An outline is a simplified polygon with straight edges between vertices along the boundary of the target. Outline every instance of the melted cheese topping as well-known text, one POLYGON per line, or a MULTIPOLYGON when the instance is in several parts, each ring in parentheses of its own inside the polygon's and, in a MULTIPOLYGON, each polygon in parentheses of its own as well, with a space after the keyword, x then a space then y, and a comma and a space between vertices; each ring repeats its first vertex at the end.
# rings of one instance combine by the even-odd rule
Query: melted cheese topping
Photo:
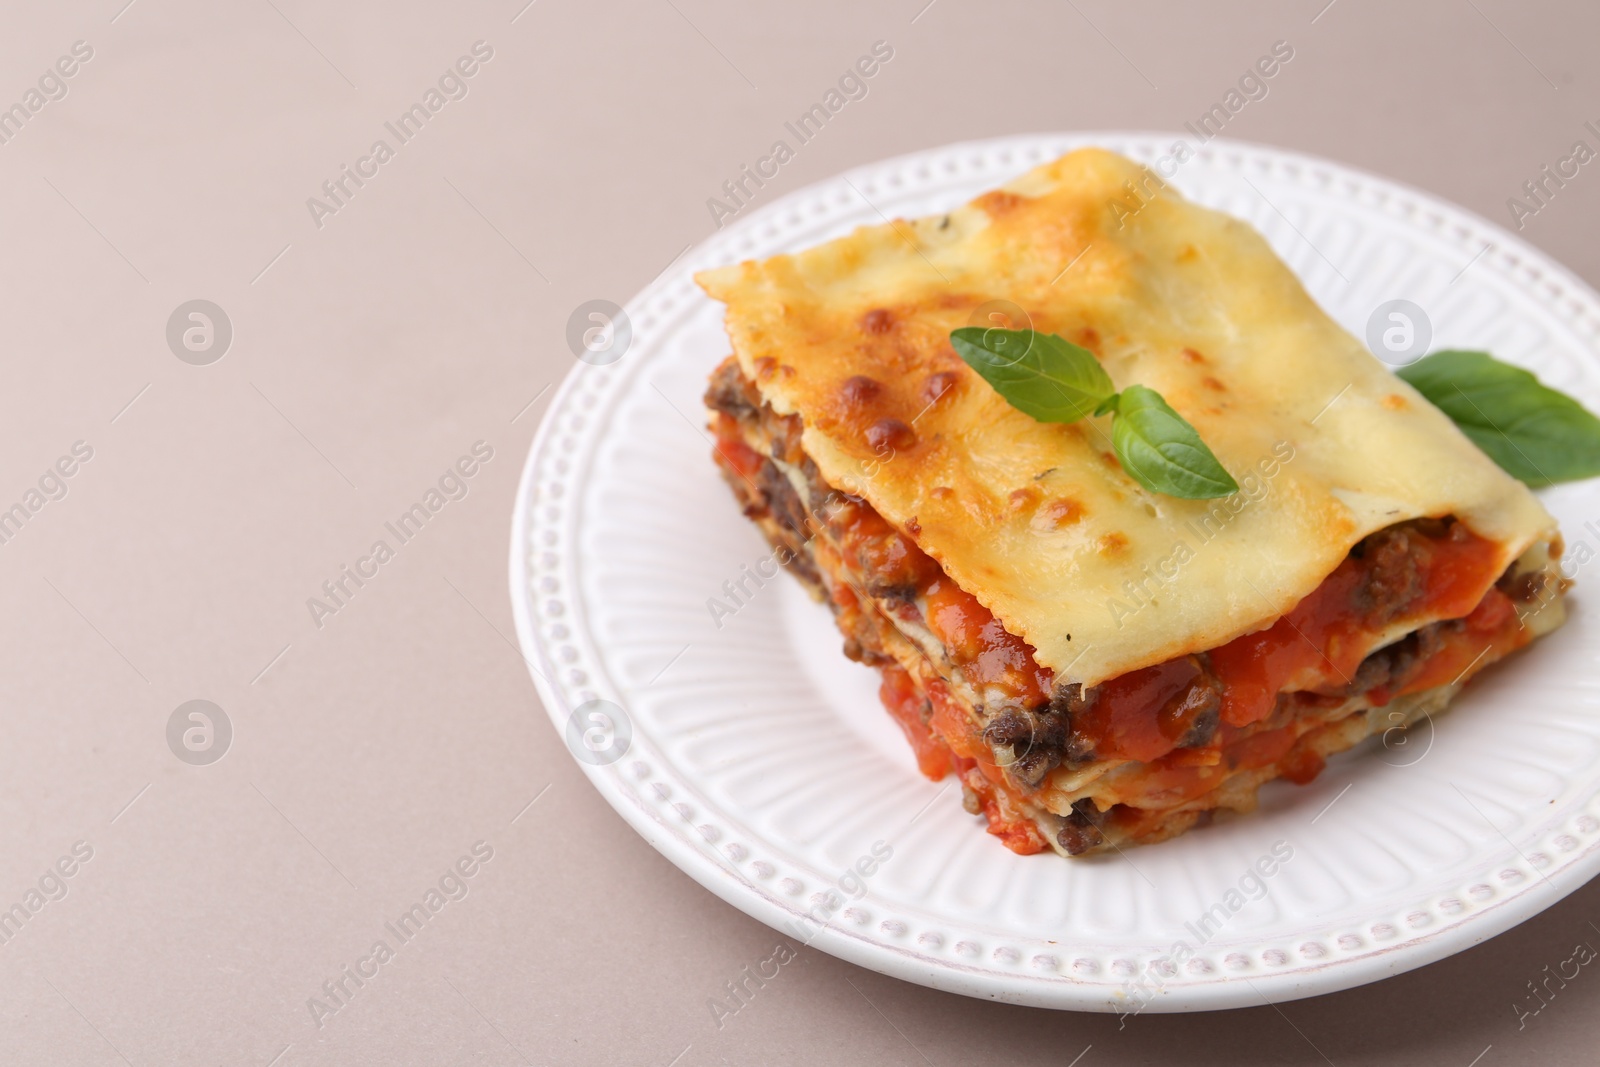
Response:
POLYGON ((726 326, 740 364, 776 411, 803 417, 802 444, 829 483, 865 499, 1036 651, 1058 682, 1092 684, 1262 629, 1311 593, 1364 535, 1406 519, 1453 514, 1500 549, 1499 571, 1533 544, 1555 537, 1555 523, 1527 489, 1498 468, 1441 414, 1328 317, 1256 232, 1237 219, 1190 204, 1137 164, 1104 150, 1078 150, 944 216, 872 226, 804 252, 702 272, 696 280, 727 307, 726 326), (1119 389, 1135 382, 1158 390, 1195 428, 1243 488, 1234 498, 1193 502, 1147 492, 1122 471, 1110 448, 1110 417, 1044 425, 1013 408, 952 352, 947 335, 960 325, 1027 325, 982 319, 980 309, 994 300, 1019 306, 1037 330, 1059 334, 1095 352, 1119 389))

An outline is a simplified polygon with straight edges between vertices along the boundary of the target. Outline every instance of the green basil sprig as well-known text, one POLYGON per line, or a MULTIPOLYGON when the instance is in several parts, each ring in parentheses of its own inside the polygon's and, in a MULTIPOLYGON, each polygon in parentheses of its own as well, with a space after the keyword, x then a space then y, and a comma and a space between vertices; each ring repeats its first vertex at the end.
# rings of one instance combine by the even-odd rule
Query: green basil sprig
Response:
POLYGON ((1531 372, 1499 361, 1481 351, 1442 350, 1395 372, 1455 422, 1465 435, 1507 472, 1533 488, 1600 475, 1600 421, 1573 398, 1541 384, 1531 372))
POLYGON ((969 327, 952 331, 951 340, 956 352, 1012 405, 1040 422, 1071 423, 1096 412, 1098 406, 1117 393, 1114 384, 1094 355, 1054 334, 994 328, 969 327))
POLYGON ((1156 391, 1136 384, 1118 392, 1094 354, 1055 335, 1030 330, 966 327, 951 332, 950 339, 955 352, 1013 406, 1041 422, 1071 423, 1090 415, 1112 414, 1112 447, 1123 469, 1149 491, 1186 499, 1212 499, 1239 491, 1237 484, 1193 429, 1156 391))
POLYGON ((1124 469, 1140 484, 1153 491, 1187 499, 1211 499, 1238 492, 1239 486, 1201 439, 1195 429, 1165 402, 1158 392, 1142 385, 1130 385, 1107 403, 1115 402, 1112 430, 1113 447, 1124 469))

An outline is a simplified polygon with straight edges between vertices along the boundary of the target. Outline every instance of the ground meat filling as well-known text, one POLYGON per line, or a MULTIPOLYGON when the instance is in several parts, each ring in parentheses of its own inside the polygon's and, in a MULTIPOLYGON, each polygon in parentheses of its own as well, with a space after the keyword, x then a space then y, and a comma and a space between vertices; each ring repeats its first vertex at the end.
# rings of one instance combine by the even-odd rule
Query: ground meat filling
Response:
POLYGON ((807 521, 806 508, 787 477, 771 460, 765 460, 755 478, 766 508, 796 542, 803 545, 812 536, 807 521))
MULTIPOLYGON (((1432 551, 1431 538, 1464 536, 1466 528, 1452 519, 1425 519, 1376 532, 1357 544, 1350 554, 1365 563, 1366 579, 1356 596, 1366 621, 1377 629, 1412 611, 1426 594, 1421 554, 1432 551)), ((1047 707, 1033 710, 1008 710, 993 721, 984 736, 992 745, 1008 747, 1014 755, 1008 770, 1019 786, 1034 790, 1058 765, 1080 766, 1096 759, 1091 742, 1073 730, 1073 719, 1094 705, 1099 687, 1084 690, 1075 685, 1060 689, 1047 707)), ((1459 619, 1430 624, 1368 655, 1338 695, 1350 699, 1379 689, 1398 690, 1444 645, 1445 635, 1464 626, 1459 619)), ((1204 748, 1214 740, 1219 725, 1222 691, 1204 653, 1189 657, 1197 672, 1188 687, 1169 699, 1156 716, 1163 735, 1177 740, 1176 749, 1204 748)))
POLYGON ((775 558, 799 577, 807 586, 820 594, 824 588, 821 574, 811 557, 808 547, 811 535, 806 526, 804 508, 793 488, 774 464, 766 460, 753 479, 747 481, 729 474, 726 478, 741 503, 744 515, 754 521, 771 516, 779 527, 775 534, 778 543, 775 558))
MULTIPOLYGON (((1096 759, 1090 740, 1073 731, 1074 718, 1086 712, 1095 702, 1098 690, 1071 683, 1057 688, 1047 703, 1034 708, 1008 707, 993 715, 984 728, 984 740, 1002 756, 1009 751, 1010 759, 1001 761, 1009 776, 1026 791, 1036 790, 1050 772, 1063 765, 1080 766, 1096 759)), ((1220 700, 1215 700, 1211 707, 1210 726, 1214 731, 1220 700)), ((1196 720, 1205 716, 1202 711, 1189 717, 1196 720)), ((1204 688, 1197 682, 1193 689, 1204 688)))
MULTIPOLYGON (((1360 595, 1368 625, 1376 631, 1413 612, 1429 591, 1425 587, 1426 562, 1438 543, 1446 541, 1456 543, 1467 541, 1473 536, 1465 525, 1452 516, 1416 519, 1372 533, 1351 550, 1350 556, 1365 563, 1366 581, 1360 595)), ((1511 573, 1509 569, 1498 584, 1514 600, 1522 599, 1511 589, 1505 588, 1511 573)), ((1547 576, 1541 571, 1536 577, 1542 581, 1547 576)))
POLYGON ((1012 756, 1009 762, 1002 764, 1015 782, 1028 790, 1036 789, 1046 776, 1063 762, 1070 738, 1070 713, 1065 710, 1056 710, 1053 704, 1034 709, 1008 708, 991 717, 983 732, 984 741, 997 750, 1008 750, 1012 756))
POLYGON ((1459 620, 1447 620, 1427 625, 1397 641, 1373 652, 1363 660, 1343 693, 1351 697, 1359 696, 1377 688, 1399 689, 1407 682, 1420 666, 1443 647, 1445 634, 1449 631, 1463 629, 1464 623, 1459 620))
POLYGON ((1158 723, 1164 735, 1178 738, 1177 748, 1197 748, 1209 744, 1215 735, 1219 724, 1222 699, 1221 685, 1209 670, 1209 660, 1203 655, 1190 657, 1200 671, 1198 676, 1183 693, 1169 700, 1158 714, 1158 723))
POLYGON ((1105 817, 1088 797, 1075 802, 1061 829, 1057 832, 1057 842, 1070 855, 1077 856, 1089 851, 1106 841, 1101 827, 1105 817))
MULTIPOLYGON (((1006 708, 989 720, 983 738, 1001 754, 1009 749, 1010 761, 1000 761, 1017 785, 1030 792, 1037 789, 1049 773, 1060 766, 1079 767, 1097 760, 1092 739, 1073 727, 1095 704, 1099 695, 1099 687, 1084 688, 1074 683, 1057 688, 1048 703, 1036 708, 1006 708)), ((1187 657, 1195 673, 1189 684, 1170 697, 1157 712, 1157 724, 1163 735, 1174 741, 1176 748, 1202 748, 1212 743, 1220 722, 1222 689, 1204 654, 1187 657)))
POLYGON ((1427 541, 1415 522, 1382 530, 1370 535, 1352 549, 1351 555, 1367 564, 1367 580, 1361 594, 1368 623, 1375 629, 1381 628, 1402 615, 1425 594, 1423 571, 1418 559, 1419 554, 1428 550, 1427 541))
POLYGON ((737 362, 731 359, 723 362, 712 375, 704 400, 708 409, 725 414, 737 420, 755 420, 765 405, 754 383, 743 374, 737 362))

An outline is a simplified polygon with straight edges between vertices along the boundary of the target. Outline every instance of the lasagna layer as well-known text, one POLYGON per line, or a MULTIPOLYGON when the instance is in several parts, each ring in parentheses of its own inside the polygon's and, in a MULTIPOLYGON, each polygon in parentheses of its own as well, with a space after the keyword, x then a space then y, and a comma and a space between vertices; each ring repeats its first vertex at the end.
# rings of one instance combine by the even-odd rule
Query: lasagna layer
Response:
POLYGON ((1561 623, 1563 583, 1549 562, 1560 546, 1542 543, 1505 568, 1496 546, 1451 516, 1404 520, 1365 536, 1309 594, 1276 620, 1221 645, 1127 672, 1095 686, 1065 683, 935 561, 863 499, 831 486, 804 448, 804 422, 797 414, 779 415, 731 356, 717 369, 706 397, 717 443, 715 457, 740 501, 792 572, 832 608, 849 656, 882 671, 881 695, 929 778, 960 777, 966 806, 1013 850, 1028 854, 1050 848, 1071 855, 1164 839, 1227 811, 1249 811, 1261 783, 1279 776, 1301 784, 1317 777, 1327 756, 1439 710, 1473 674, 1561 623))
POLYGON ((726 304, 726 328, 741 370, 779 415, 800 415, 803 449, 826 483, 867 502, 1032 651, 1057 684, 1091 687, 1253 634, 1306 601, 1364 539, 1402 522, 1453 517, 1486 545, 1477 561, 1496 574, 1555 533, 1555 524, 1528 489, 1501 470, 1438 411, 1317 306, 1292 272, 1247 223, 1188 202, 1146 167, 1108 152, 1085 148, 1043 165, 947 214, 874 225, 802 252, 717 268, 697 276, 707 293, 726 304), (952 329, 973 325, 1031 326, 1091 350, 1119 390, 1136 383, 1154 389, 1197 431, 1252 502, 1229 511, 1226 531, 1185 560, 1178 548, 1216 516, 1217 502, 1180 499, 1144 490, 1111 453, 1109 416, 1042 424, 1013 406, 957 358, 948 341, 952 329))

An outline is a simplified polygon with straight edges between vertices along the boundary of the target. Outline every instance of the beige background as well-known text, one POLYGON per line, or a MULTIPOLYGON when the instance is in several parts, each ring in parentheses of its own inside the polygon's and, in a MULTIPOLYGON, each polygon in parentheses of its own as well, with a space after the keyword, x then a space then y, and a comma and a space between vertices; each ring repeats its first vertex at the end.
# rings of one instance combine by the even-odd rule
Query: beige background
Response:
MULTIPOLYGON (((0 405, 0 509, 16 502, 79 439, 94 455, 1 551, 0 905, 19 900, 80 839, 94 855, 0 952, 0 1061, 9 1064, 957 1064, 977 1061, 1100 1064, 1589 1064, 1600 1041, 1600 979, 1583 973, 1519 1033, 1511 1004, 1581 939, 1599 941, 1600 889, 1591 886, 1512 933, 1425 970, 1339 996, 1204 1016, 1116 1019, 1000 1007, 906 985, 805 949, 748 1007, 716 1028, 706 1000, 772 950, 778 935, 715 899, 657 855, 590 789, 539 707, 511 636, 505 560, 515 479, 552 384, 574 364, 563 337, 571 309, 593 297, 624 301, 713 227, 704 202, 880 38, 895 58, 762 195, 759 203, 851 165, 961 139, 1025 131, 1178 127, 1206 110, 1274 40, 1290 40, 1296 58, 1229 126, 1229 136, 1304 150, 1421 186, 1505 224, 1507 199, 1600 118, 1599 14, 1592 5, 1478 0, 1172 4, 923 2, 756 5, 720 0, 316 4, 305 0, 75 0, 7 9, 0 38, 0 106, 21 97, 79 39, 95 54, 0 152, 0 306, 7 342, 0 405), (319 629, 304 604, 479 439, 495 453, 453 503, 319 629), (319 1029, 305 1003, 480 839, 494 848, 469 888, 319 1029), (495 50, 467 87, 319 230, 305 204, 478 39, 495 50), (220 763, 189 767, 166 746, 168 716, 195 697, 225 708, 236 735, 220 763), (167 316, 193 297, 224 307, 235 337, 219 363, 192 367, 167 349, 167 316)), ((1592 283, 1600 282, 1600 174, 1583 171, 1523 232, 1592 283)))

